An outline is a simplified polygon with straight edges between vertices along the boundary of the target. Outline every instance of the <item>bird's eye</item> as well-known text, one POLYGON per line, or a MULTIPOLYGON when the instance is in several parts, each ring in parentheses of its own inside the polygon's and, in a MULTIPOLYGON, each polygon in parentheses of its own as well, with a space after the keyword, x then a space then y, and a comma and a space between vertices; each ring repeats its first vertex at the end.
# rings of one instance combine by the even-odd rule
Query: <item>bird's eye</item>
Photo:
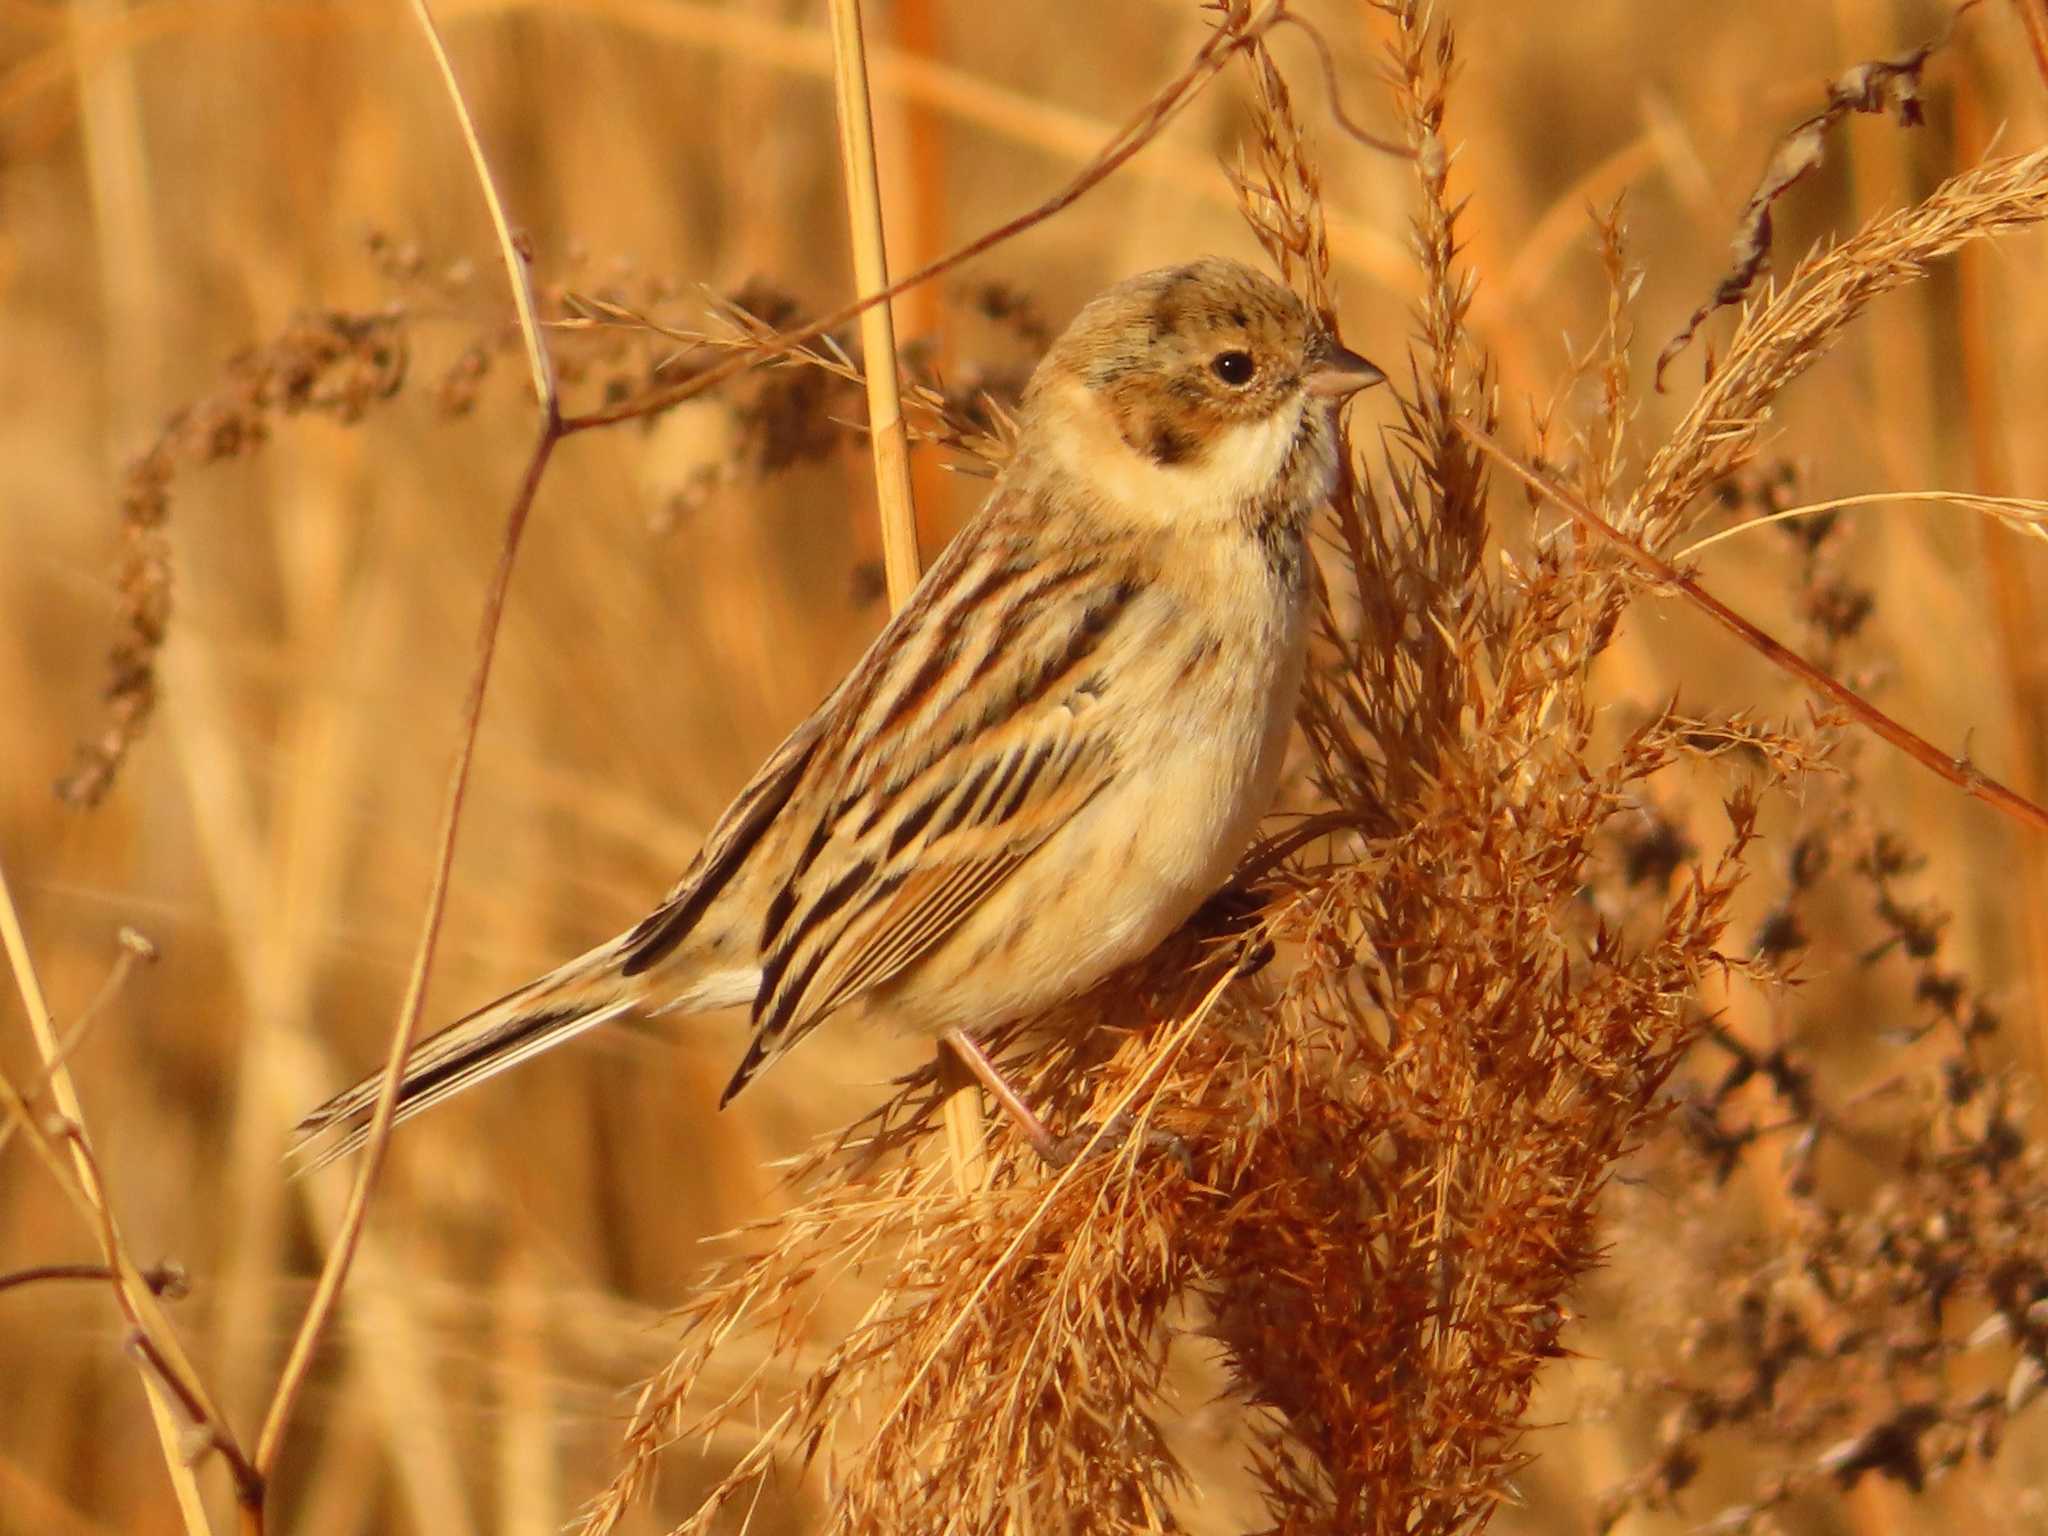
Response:
POLYGON ((1217 378, 1230 385, 1239 386, 1249 382, 1255 373, 1255 363, 1250 353, 1240 350, 1229 350, 1221 353, 1211 360, 1210 369, 1217 378))

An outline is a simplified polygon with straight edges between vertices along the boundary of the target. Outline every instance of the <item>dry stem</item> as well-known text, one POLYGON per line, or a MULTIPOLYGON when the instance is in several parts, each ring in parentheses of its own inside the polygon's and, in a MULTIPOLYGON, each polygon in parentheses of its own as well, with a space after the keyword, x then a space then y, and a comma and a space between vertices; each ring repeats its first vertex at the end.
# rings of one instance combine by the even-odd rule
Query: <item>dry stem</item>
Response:
POLYGON ((116 1300, 138 1334, 151 1340, 156 1368, 146 1366, 140 1371, 168 1474, 189 1536, 203 1536, 210 1528, 191 1459, 185 1454, 182 1410, 210 1429, 236 1466, 247 1465, 156 1302, 154 1291, 127 1252, 87 1139, 82 1106, 47 1006, 5 873, 0 864, 0 947, 4 947, 26 1010, 47 1083, 70 1146, 70 1178, 24 1098, 11 1083, 0 1077, 0 1099, 12 1124, 21 1127, 88 1218, 112 1279, 116 1300))
MULTIPOLYGON (((908 464, 907 437, 898 390, 898 366, 891 304, 882 301, 864 310, 860 316, 871 450, 890 604, 898 610, 909 599, 921 572, 916 515, 908 464)), ((888 289, 888 268, 859 0, 832 0, 831 13, 835 60, 835 85, 843 174, 848 200, 857 293, 876 293, 888 289)), ((987 1160, 980 1091, 971 1080, 957 1082, 943 1109, 954 1176, 963 1194, 979 1188, 986 1178, 987 1160)))
MULTIPOLYGON (((908 470, 907 438, 899 394, 895 332, 891 304, 880 301, 862 310, 860 320, 869 413, 869 432, 891 605, 901 608, 921 574, 916 515, 908 470)), ((859 0, 830 0, 836 68, 835 86, 844 179, 848 199, 856 292, 881 293, 890 287, 859 0)))
POLYGON ((1600 535, 1651 584, 1676 590, 1761 655, 1938 776, 2021 823, 2048 833, 2048 810, 1980 771, 1965 755, 1947 754, 1713 597, 1692 578, 1630 538, 1572 494, 1531 471, 1489 435, 1466 424, 1464 430, 1481 449, 1517 476, 1530 490, 1565 511, 1576 523, 1600 535))
POLYGON ((274 1473, 296 1402, 345 1284, 388 1147, 405 1060, 415 1039, 445 912, 456 839, 500 625, 520 539, 547 464, 563 431, 553 372, 537 322, 529 275, 515 242, 459 86, 425 0, 414 0, 415 16, 434 53, 470 150, 473 168, 489 209, 518 312, 541 415, 539 434, 507 516, 497 562, 485 595, 471 678, 458 718, 458 746, 448 782, 425 913, 398 1019, 394 1027, 378 1096, 344 1216, 275 1388, 257 1444, 255 1469, 263 1481, 274 1473))

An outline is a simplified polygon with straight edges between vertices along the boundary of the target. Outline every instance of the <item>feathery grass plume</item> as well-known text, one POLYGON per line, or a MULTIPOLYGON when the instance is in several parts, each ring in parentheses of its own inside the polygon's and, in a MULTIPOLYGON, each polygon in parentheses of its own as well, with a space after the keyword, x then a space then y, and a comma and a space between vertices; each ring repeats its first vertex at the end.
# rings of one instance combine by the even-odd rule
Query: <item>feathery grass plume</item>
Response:
POLYGON ((1666 444, 1654 454, 1617 525, 1655 547, 1691 527, 1707 489, 1727 478, 1750 457, 1776 396, 1827 353, 1851 323, 1878 297, 1924 276, 1931 264, 1969 243, 2019 230, 2048 219, 2048 148, 1991 160, 1948 178, 1924 201, 1867 224, 1850 236, 1803 258, 1782 287, 1745 306, 1723 358, 1666 444))
POLYGON ((1262 37, 1243 56, 1252 85, 1252 144, 1248 152, 1241 147, 1236 166, 1228 173, 1240 211, 1283 280, 1297 289, 1324 325, 1335 331, 1337 315, 1330 271, 1330 251, 1322 204, 1320 177, 1292 105, 1291 93, 1262 37))
MULTIPOLYGON (((1339 502, 1326 663, 1313 674, 1304 712, 1324 827, 1343 825, 1319 861, 1293 864, 1277 927, 1302 944, 1302 962, 1267 1022, 1267 1039, 1230 1098, 1243 1106, 1226 1216, 1202 1231, 1212 1328, 1229 1348, 1241 1393, 1278 1413, 1262 1427, 1259 1464, 1280 1531, 1461 1531, 1486 1520, 1505 1493, 1536 1372, 1559 1350, 1569 1288, 1595 1260, 1594 1203, 1613 1161, 1655 1122, 1659 1087, 1692 1040, 1701 977, 1728 968, 1718 941, 1755 821, 1755 790, 1730 797, 1731 832, 1718 856, 1661 903, 1648 933, 1629 938, 1586 916, 1580 900, 1600 835, 1649 778, 1696 750, 1682 721, 1659 715, 1608 753, 1595 751, 1585 665, 1607 639, 1618 592, 1599 549, 1548 539, 1497 580, 1484 573, 1485 479, 1455 423, 1490 419, 1489 393, 1463 327, 1474 284, 1461 265, 1444 127, 1453 38, 1411 6, 1395 6, 1390 71, 1422 183, 1416 242, 1425 278, 1414 377, 1385 486, 1360 479, 1339 502)), ((1770 738, 1787 773, 1807 760, 1794 742, 1770 738)), ((1625 374, 1617 371, 1607 430, 1617 436, 1625 374)))

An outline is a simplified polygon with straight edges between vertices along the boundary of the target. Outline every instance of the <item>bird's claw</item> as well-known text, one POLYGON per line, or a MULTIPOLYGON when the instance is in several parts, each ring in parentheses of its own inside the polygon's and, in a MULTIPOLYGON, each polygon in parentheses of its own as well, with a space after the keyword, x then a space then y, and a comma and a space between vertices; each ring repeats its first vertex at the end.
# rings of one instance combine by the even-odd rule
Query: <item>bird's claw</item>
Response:
MULTIPOLYGON (((1046 1159, 1055 1169, 1063 1169, 1082 1156, 1095 1157, 1118 1151, 1129 1140, 1138 1123, 1131 1111, 1123 1111, 1104 1124, 1084 1122, 1053 1142, 1046 1159)), ((1192 1150, 1183 1138, 1169 1131, 1148 1127, 1143 1141, 1144 1149, 1162 1151, 1173 1158, 1190 1179, 1194 1176, 1192 1150)))
POLYGON ((1265 911, 1265 899, 1257 893, 1232 884, 1216 892, 1199 908, 1190 922, 1199 932, 1218 940, 1255 936, 1253 943, 1242 946, 1234 965, 1234 973, 1240 980, 1258 974, 1276 957, 1275 945, 1258 927, 1265 911))

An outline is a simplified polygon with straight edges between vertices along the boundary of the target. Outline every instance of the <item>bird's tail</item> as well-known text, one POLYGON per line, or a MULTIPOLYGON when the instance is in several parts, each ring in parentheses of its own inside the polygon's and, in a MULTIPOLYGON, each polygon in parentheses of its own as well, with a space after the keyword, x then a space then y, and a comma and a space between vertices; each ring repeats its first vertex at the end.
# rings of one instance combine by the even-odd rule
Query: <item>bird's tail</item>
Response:
MULTIPOLYGON (((624 973, 625 941, 616 939, 460 1019, 415 1046, 403 1066, 393 1123, 404 1121, 450 1097, 631 1010, 646 997, 646 988, 624 973)), ((383 1076, 381 1072, 350 1086, 305 1117, 296 1127, 291 1156, 304 1172, 354 1153, 365 1143, 383 1076)), ((669 1009, 698 1000, 689 995, 662 999, 669 1009)))

